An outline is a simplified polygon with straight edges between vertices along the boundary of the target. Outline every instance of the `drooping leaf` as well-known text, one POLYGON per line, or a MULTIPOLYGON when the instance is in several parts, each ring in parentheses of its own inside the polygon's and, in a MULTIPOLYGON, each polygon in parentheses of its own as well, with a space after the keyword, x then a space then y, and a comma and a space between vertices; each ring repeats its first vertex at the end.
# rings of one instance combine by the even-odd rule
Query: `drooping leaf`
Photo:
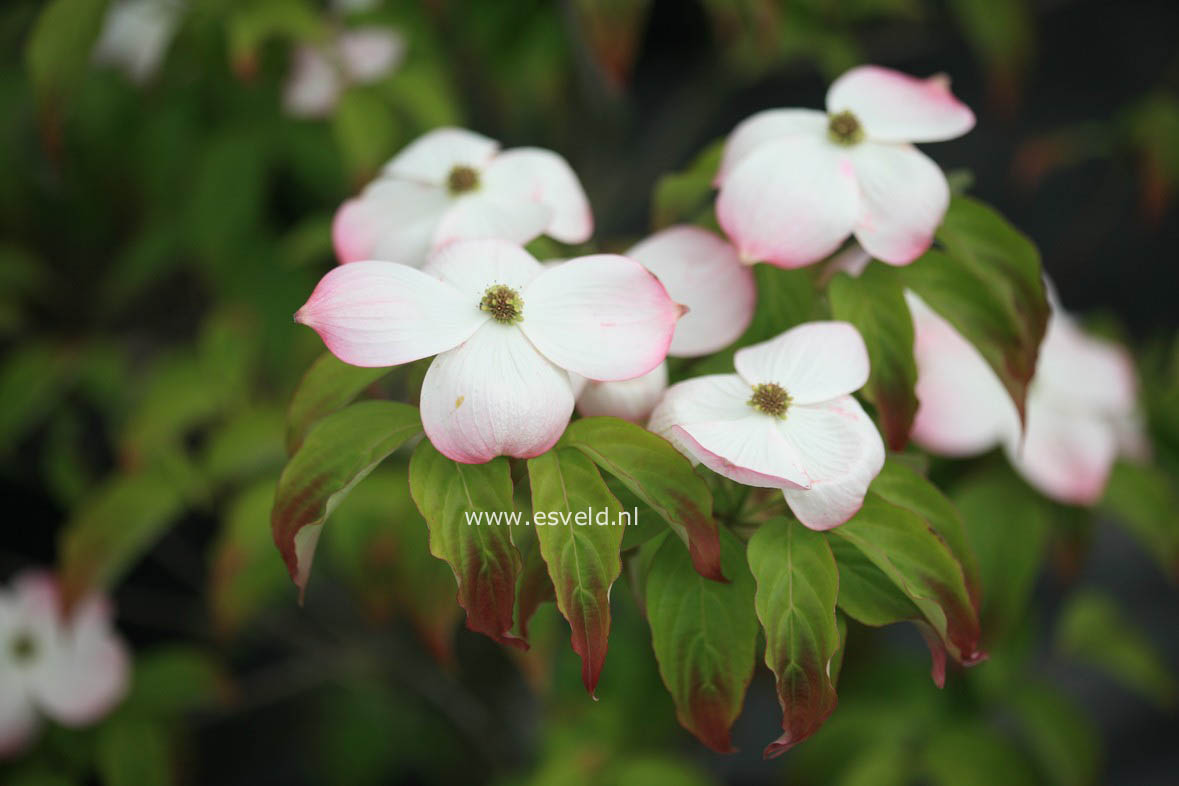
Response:
POLYGON ((1162 708, 1174 707, 1179 695, 1179 682, 1144 632, 1129 621, 1113 599, 1094 590, 1075 593, 1061 613, 1056 633, 1056 644, 1062 652, 1101 670, 1125 686, 1162 708))
POLYGON ((519 636, 528 641, 528 624, 539 607, 545 602, 555 602, 556 598, 555 588, 540 550, 540 546, 535 527, 527 526, 521 528, 513 533, 513 540, 521 555, 521 570, 517 586, 516 623, 519 636))
POLYGON ((1029 240, 992 209, 968 197, 954 197, 937 236, 945 251, 931 250, 909 266, 897 269, 901 279, 977 348, 1004 385, 1023 418, 1028 385, 1034 373, 1040 343, 1046 329, 1049 312, 1038 251, 1029 240))
POLYGON ((364 368, 345 364, 329 352, 324 352, 309 368, 296 389, 288 411, 286 443, 288 452, 294 453, 313 424, 321 418, 349 404, 364 390, 391 372, 392 368, 364 368))
POLYGON ((946 542, 922 515, 889 502, 870 490, 860 512, 848 522, 829 533, 852 544, 916 606, 952 656, 964 665, 973 665, 986 657, 980 647, 981 634, 977 611, 971 599, 963 569, 946 542))
POLYGON ((512 633, 516 583, 521 570, 521 557, 512 542, 512 524, 468 519, 467 513, 514 513, 512 478, 508 460, 502 456, 482 465, 459 464, 440 454, 428 440, 423 440, 414 451, 409 468, 411 496, 428 525, 430 553, 450 565, 458 585, 458 602, 466 610, 468 627, 497 641, 526 649, 528 644, 512 633))
POLYGON ((1147 550, 1169 577, 1179 579, 1179 524, 1175 518, 1179 509, 1179 495, 1172 480, 1164 470, 1151 466, 1121 462, 1116 465, 1109 479, 1101 508, 1127 529, 1147 550))
POLYGON ((764 753, 767 758, 779 755, 806 739, 818 729, 835 708, 837 700, 831 669, 833 659, 840 646, 840 635, 836 621, 836 604, 839 576, 834 558, 825 538, 794 521, 780 518, 763 523, 748 543, 747 560, 756 585, 755 606, 766 640, 766 664, 775 675, 779 702, 783 713, 781 737, 767 746, 764 753))
POLYGON ((983 598, 980 614, 987 643, 996 641, 1020 622, 1026 610, 1041 563, 1050 527, 1049 515, 1041 498, 1007 469, 971 478, 954 490, 954 500, 964 519, 966 528, 978 559, 983 598))
POLYGON ((182 486, 172 474, 170 464, 157 464, 133 474, 115 476, 97 488, 91 496, 77 507, 59 537, 60 568, 65 602, 67 606, 93 589, 107 589, 114 585, 144 552, 150 548, 182 512, 185 500, 182 486))
POLYGON ((878 411, 887 443, 892 450, 901 450, 907 444, 918 404, 915 389, 917 371, 913 353, 914 331, 912 318, 904 298, 903 288, 891 268, 873 261, 857 279, 841 272, 829 283, 828 293, 834 318, 852 323, 864 338, 870 359, 871 371, 864 393, 878 411))
POLYGON ((326 519, 352 488, 397 448, 422 431, 417 409, 405 404, 385 401, 368 401, 355 404, 326 417, 314 426, 284 469, 278 485, 271 521, 274 540, 302 597, 305 591, 316 547, 326 519))
POLYGON ((611 587, 621 572, 620 548, 625 528, 616 524, 621 506, 602 479, 596 466, 581 452, 571 448, 552 450, 528 461, 534 513, 546 513, 548 525, 534 527, 541 552, 556 592, 557 605, 572 629, 572 647, 582 659, 582 680, 588 692, 593 696, 606 655, 611 618, 609 600, 611 587), (606 523, 600 523, 599 515, 606 516, 606 523), (553 520, 554 513, 561 517, 558 523, 553 520))
POLYGON ((674 701, 679 722, 713 750, 724 753, 734 751, 730 739, 730 727, 739 714, 755 664, 758 623, 754 608, 754 582, 746 563, 743 545, 725 529, 721 535, 722 561, 728 584, 708 580, 695 571, 680 541, 666 537, 653 557, 645 579, 645 604, 652 635, 652 644, 663 681, 674 701))
POLYGON ((558 445, 581 450, 602 469, 619 480, 642 501, 662 517, 689 548, 693 564, 702 575, 723 582, 717 526, 712 516, 712 498, 707 486, 693 470, 689 461, 664 439, 632 423, 608 416, 578 419, 568 427, 558 445))

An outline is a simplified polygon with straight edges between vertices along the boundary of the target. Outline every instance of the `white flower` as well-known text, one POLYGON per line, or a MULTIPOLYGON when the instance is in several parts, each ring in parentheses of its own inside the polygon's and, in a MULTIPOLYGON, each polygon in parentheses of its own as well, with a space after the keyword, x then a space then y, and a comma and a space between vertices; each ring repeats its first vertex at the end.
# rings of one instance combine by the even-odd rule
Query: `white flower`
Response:
POLYGON ((93 58, 96 62, 121 68, 134 82, 144 83, 157 72, 177 27, 185 5, 179 0, 117 0, 108 7, 102 28, 93 52, 93 58))
POLYGON ((803 524, 813 529, 829 529, 845 522, 859 510, 870 483, 884 465, 884 446, 878 431, 851 393, 867 382, 870 361, 862 338, 852 325, 842 322, 814 322, 800 325, 767 342, 738 350, 735 356, 736 374, 696 377, 672 386, 653 413, 648 428, 668 439, 694 461, 698 461, 719 474, 746 485, 782 489, 788 506, 803 524))
POLYGON ((128 682, 129 660, 125 647, 111 629, 111 612, 106 600, 92 596, 81 601, 67 620, 62 618, 56 583, 48 574, 30 572, 17 576, 9 589, 0 590, 0 757, 18 752, 35 737, 42 714, 66 726, 90 725, 110 711, 124 695, 128 682))
POLYGON ((382 177, 370 184, 360 196, 341 205, 333 223, 333 239, 340 263, 377 259, 420 267, 432 251, 456 239, 499 238, 523 245, 543 233, 567 243, 580 243, 591 237, 593 222, 588 201, 577 177, 562 156, 540 148, 519 148, 501 151, 496 141, 464 129, 441 127, 413 141, 385 166, 382 177))
POLYGON ((292 65, 283 93, 284 107, 290 114, 301 117, 322 117, 330 114, 335 107, 340 95, 349 85, 370 83, 380 80, 397 68, 404 58, 407 47, 404 38, 394 30, 382 27, 363 27, 345 31, 337 36, 324 48, 306 44, 295 48, 292 57, 292 65))
POLYGON ((921 80, 884 68, 863 65, 844 74, 831 85, 826 98, 827 110, 779 109, 763 111, 742 122, 728 139, 716 182, 720 189, 716 209, 719 222, 747 262, 764 261, 786 268, 805 266, 832 254, 851 233, 873 257, 891 264, 907 264, 926 251, 949 203, 949 189, 941 169, 910 143, 949 140, 971 130, 975 119, 969 108, 954 98, 944 77, 921 80))

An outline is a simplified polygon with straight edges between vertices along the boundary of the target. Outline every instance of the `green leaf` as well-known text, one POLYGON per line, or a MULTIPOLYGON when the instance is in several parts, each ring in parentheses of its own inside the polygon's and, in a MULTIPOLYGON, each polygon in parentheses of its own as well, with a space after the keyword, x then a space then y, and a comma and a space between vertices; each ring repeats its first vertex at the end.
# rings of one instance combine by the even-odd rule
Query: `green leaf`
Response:
POLYGON ((296 389, 288 411, 286 444, 288 452, 293 454, 298 448, 311 426, 321 418, 349 404, 368 387, 391 372, 392 368, 364 368, 345 364, 329 352, 324 352, 309 368, 296 389))
POLYGON ((924 777, 920 780, 938 786, 992 786, 998 782, 1007 786, 1034 786, 1039 782, 1031 764, 1018 748, 1007 738, 979 721, 937 725, 928 740, 921 760, 924 777))
POLYGON ((1174 707, 1179 694, 1179 682, 1142 631, 1126 619, 1126 615, 1111 598, 1096 591, 1089 590, 1076 593, 1069 601, 1058 622, 1055 642, 1062 652, 1101 670, 1151 702, 1164 709, 1174 707))
POLYGON ((332 118, 332 126, 337 142, 351 171, 361 176, 374 174, 385 160, 395 152, 399 135, 394 108, 378 91, 359 86, 343 91, 332 118))
POLYGON ((1003 692, 1003 700, 1013 712, 1019 728, 1039 766, 1043 781, 1063 786, 1087 786, 1097 781, 1101 756, 1101 738, 1095 726, 1083 709, 1070 700, 1062 693, 1046 684, 1031 683, 1011 687, 1003 692))
POLYGON ((560 447, 573 447, 583 452, 602 469, 615 477, 642 501, 662 517, 689 548, 693 565, 702 575, 723 582, 717 526, 712 516, 712 497, 705 482, 695 474, 689 461, 664 439, 636 425, 616 418, 593 417, 581 419, 570 424, 559 443, 560 447))
POLYGON ((417 410, 405 404, 385 401, 368 401, 358 403, 327 416, 312 428, 298 450, 285 467, 280 478, 271 519, 274 540, 302 597, 305 591, 316 547, 326 519, 352 488, 397 448, 422 431, 417 410))
POLYGON ((222 670, 209 654, 197 648, 185 646, 169 646, 147 651, 137 656, 129 695, 117 711, 118 716, 159 723, 180 718, 187 713, 208 707, 216 703, 226 693, 222 670))
POLYGON ((829 543, 838 565, 839 577, 838 607, 845 613, 862 624, 877 627, 904 621, 923 619, 921 612, 896 584, 859 549, 851 542, 830 536, 829 543))
POLYGON ((174 782, 172 762, 172 746, 165 728, 155 722, 135 719, 116 719, 102 725, 98 732, 96 752, 96 766, 104 786, 169 786, 174 782))
POLYGON ((457 463, 439 453, 428 440, 423 440, 412 455, 409 470, 410 489, 414 501, 429 527, 430 553, 450 565, 458 585, 458 602, 467 612, 467 627, 497 641, 526 649, 527 643, 512 633, 516 583, 521 570, 521 557, 512 542, 513 525, 506 522, 469 523, 466 513, 512 514, 515 510, 511 474, 508 458, 500 457, 481 465, 457 463))
POLYGON ((1050 529, 1049 513, 1042 499, 1008 469, 976 476, 954 489, 954 499, 965 521, 967 531, 978 558, 982 592, 981 620, 987 643, 997 641, 1019 624, 1026 612, 1040 567, 1050 529))
POLYGON ((168 465, 154 465, 138 473, 115 476, 103 484, 74 510, 70 520, 60 534, 59 547, 63 592, 67 605, 93 589, 108 589, 116 583, 141 555, 148 551, 184 509, 184 496, 168 465))
POLYGON ((730 727, 739 714, 755 664, 758 624, 754 609, 754 582, 746 563, 743 545, 725 529, 721 535, 722 561, 729 584, 708 580, 695 571, 681 542, 666 537, 653 558, 645 580, 645 603, 652 636, 652 643, 662 679, 674 701, 679 722, 713 750, 723 753, 734 751, 730 741, 730 727))
POLYGON ((0 368, 0 401, 4 402, 0 410, 0 456, 13 453, 19 441, 30 431, 38 426, 46 416, 50 414, 65 395, 70 381, 74 359, 69 351, 45 342, 33 342, 10 348, 0 368))
POLYGON ((713 179, 719 167, 724 147, 723 140, 719 140, 704 149, 684 171, 664 175, 658 180, 653 197, 652 218, 653 229, 657 230, 679 223, 707 223, 715 226, 712 214, 713 179))
POLYGON ((29 36, 25 51, 25 63, 39 99, 44 103, 55 103, 63 99, 78 85, 88 68, 94 43, 99 33, 108 0, 54 0, 44 6, 29 36))
POLYGON ((779 702, 783 712, 782 726, 784 733, 764 750, 767 758, 777 756, 806 739, 819 728, 835 708, 837 697, 831 673, 832 662, 840 646, 840 635, 836 621, 836 604, 839 576, 835 560, 824 536, 794 521, 781 518, 764 522, 750 540, 747 551, 748 564, 756 583, 755 607, 766 638, 766 664, 775 675, 779 702))
POLYGON ((273 537, 267 525, 275 496, 275 482, 273 478, 266 478, 243 490, 232 499, 225 513, 218 536, 211 548, 208 597, 213 624, 220 633, 228 635, 241 629, 269 604, 289 592, 289 577, 281 561, 275 558, 273 537))
POLYGON ((284 418, 281 409, 270 406, 243 410, 222 426, 212 431, 203 451, 201 465, 205 475, 212 484, 238 483, 281 468, 286 458, 282 439, 284 418))
POLYGON ((556 601, 555 588, 540 550, 539 540, 534 527, 525 526, 513 533, 513 540, 521 555, 521 572, 517 583, 516 620, 517 630, 521 639, 528 640, 528 625, 536 611, 543 603, 556 601))
POLYGON ((1127 529, 1147 550, 1169 577, 1179 579, 1179 526, 1176 522, 1176 512, 1179 508, 1179 498, 1173 480, 1164 470, 1151 466, 1119 462, 1111 474, 1101 506, 1102 510, 1127 529))
MULTIPOLYGON (((852 544, 902 592, 919 610, 951 655, 960 662, 970 666, 986 657, 980 649, 980 628, 976 609, 971 599, 963 569, 946 543, 923 516, 887 501, 870 489, 861 511, 849 521, 831 531, 830 535, 852 544)), ((844 606, 853 617, 857 615, 844 606)))
POLYGON ((913 353, 914 332, 913 323, 899 280, 889 267, 873 261, 858 279, 841 273, 830 282, 828 293, 834 318, 852 323, 864 338, 871 363, 871 371, 864 393, 878 411, 887 443, 892 450, 901 450, 907 444, 918 404, 915 389, 917 371, 913 353))
POLYGON ((588 693, 594 694, 607 651, 611 617, 609 599, 611 587, 621 572, 620 549, 625 527, 617 524, 622 507, 602 479, 595 465, 583 453, 571 448, 552 450, 527 462, 532 494, 535 534, 555 590, 557 606, 570 625, 572 647, 582 659, 582 679, 588 693), (540 514, 547 516, 548 525, 536 523, 540 514))
POLYGON ((896 271, 903 281, 975 346, 1000 379, 1023 418, 1028 386, 1034 373, 1040 343, 1045 331, 1050 310, 1047 303, 1039 255, 1034 245, 994 210, 968 197, 954 197, 937 236, 945 251, 930 251, 910 265, 896 271))

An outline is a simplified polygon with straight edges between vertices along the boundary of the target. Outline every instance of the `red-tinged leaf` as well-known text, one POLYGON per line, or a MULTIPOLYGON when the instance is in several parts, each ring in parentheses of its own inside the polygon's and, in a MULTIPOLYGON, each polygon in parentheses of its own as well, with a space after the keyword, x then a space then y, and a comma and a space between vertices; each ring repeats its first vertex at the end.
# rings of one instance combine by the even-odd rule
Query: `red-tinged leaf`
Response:
POLYGON ((468 521, 467 514, 482 513, 510 514, 515 512, 510 465, 504 456, 482 465, 458 464, 439 453, 428 440, 422 440, 410 460, 409 477, 411 494, 429 529, 430 553, 450 565, 458 585, 458 602, 467 611, 467 627, 497 641, 526 649, 527 643, 512 633, 516 583, 521 570, 521 556, 512 542, 513 524, 468 521))
POLYGON ((922 616, 936 631, 951 656, 965 665, 974 665, 987 657, 980 647, 981 634, 978 615, 968 590, 964 570, 945 541, 921 515, 886 500, 871 490, 860 512, 848 522, 831 531, 832 536, 840 538, 855 546, 920 612, 922 616))
POLYGON ((858 279, 840 273, 830 283, 828 291, 834 318, 851 322, 864 338, 871 362, 871 372, 864 393, 876 407, 887 443, 892 450, 901 450, 907 444, 918 404, 915 389, 917 371, 913 353, 914 333, 912 318, 904 298, 903 289, 892 268, 873 261, 858 279))
POLYGON ((302 597, 305 591, 316 547, 326 519, 353 487, 402 444, 422 431, 417 410, 405 404, 386 401, 368 401, 356 404, 327 416, 313 427, 295 454, 286 465, 280 478, 271 517, 274 540, 302 597))
POLYGON ((896 271, 903 281, 976 347, 1006 388, 1023 418, 1028 386, 1032 377, 1050 311, 1046 296, 1039 254, 1033 243, 990 207, 966 197, 955 197, 936 236, 945 251, 929 251, 915 262, 896 271))
POLYGON ((746 563, 743 544, 726 530, 720 536, 724 571, 730 580, 726 584, 706 579, 695 571, 681 542, 667 537, 652 558, 645 582, 645 604, 652 636, 652 644, 664 684, 673 697, 679 722, 715 752, 734 752, 729 731, 739 713, 755 666, 758 624, 754 608, 754 582, 746 563))
POLYGON ((747 561, 756 583, 755 608, 766 637, 766 664, 775 675, 779 702, 783 712, 781 737, 767 746, 764 752, 766 758, 776 757, 806 739, 820 727, 835 708, 837 699, 831 666, 842 642, 835 615, 839 576, 835 560, 824 536, 795 522, 780 518, 764 523, 748 542, 747 561))
POLYGON ((299 383, 292 398, 287 415, 286 443, 288 452, 292 454, 296 451, 312 425, 323 417, 349 404, 367 388, 391 372, 392 368, 364 368, 346 364, 326 351, 311 365, 299 383))
POLYGON ((610 589, 621 572, 620 548, 625 529, 617 523, 622 507, 602 479, 595 465, 582 452, 569 448, 552 450, 528 461, 535 522, 539 514, 545 514, 548 524, 534 527, 540 549, 556 592, 557 605, 572 629, 571 644, 582 660, 582 678, 587 691, 593 696, 606 655, 611 620, 609 602, 610 589))
POLYGON ((513 540, 521 555, 522 566, 517 586, 516 628, 521 638, 528 641, 528 625, 538 608, 544 603, 556 601, 555 589, 549 576, 547 567, 541 554, 539 541, 534 527, 528 526, 516 530, 513 534, 513 540))
POLYGON ((559 444, 563 447, 573 447, 583 452, 602 469, 619 480, 635 495, 663 518, 689 548, 692 563, 701 575, 716 581, 724 581, 717 525, 712 515, 712 497, 707 485, 693 470, 689 461, 664 439, 636 425, 616 418, 594 417, 580 419, 569 426, 559 444))

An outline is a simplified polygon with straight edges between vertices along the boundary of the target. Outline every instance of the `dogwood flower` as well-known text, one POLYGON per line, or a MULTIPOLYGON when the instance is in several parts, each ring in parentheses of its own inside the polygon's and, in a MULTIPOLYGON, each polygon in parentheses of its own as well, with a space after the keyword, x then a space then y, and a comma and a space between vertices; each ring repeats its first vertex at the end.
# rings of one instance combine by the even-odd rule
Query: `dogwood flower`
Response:
POLYGON ((94 62, 118 67, 133 81, 141 84, 146 82, 158 71, 184 11, 184 3, 180 0, 117 0, 108 7, 93 53, 94 62))
POLYGON ((786 268, 802 267, 828 256, 852 233, 871 256, 894 265, 908 264, 925 251, 948 206, 949 189, 941 169, 910 143, 949 140, 970 131, 975 121, 972 111, 954 97, 944 76, 921 80, 878 66, 860 66, 845 73, 832 84, 826 96, 827 112, 803 109, 764 110, 742 122, 728 139, 716 183, 720 189, 716 207, 718 220, 746 261, 765 261, 786 268))
POLYGON ((94 596, 84 599, 66 619, 62 617, 56 583, 49 574, 28 571, 17 576, 9 588, 0 589, 0 758, 17 752, 34 739, 42 714, 66 726, 84 726, 101 718, 121 700, 128 686, 129 658, 124 645, 111 628, 111 609, 104 599, 94 596))
POLYGON ((638 263, 618 254, 580 257, 546 269, 522 248, 502 240, 457 241, 436 252, 424 270, 385 261, 362 261, 337 267, 324 277, 294 319, 315 329, 331 352, 346 363, 359 366, 392 366, 435 355, 421 389, 421 417, 426 434, 439 451, 459 463, 484 463, 499 455, 531 457, 547 451, 561 435, 573 411, 574 398, 569 371, 593 380, 625 380, 645 374, 663 361, 681 308, 669 298, 662 284, 638 263))
POLYGON ((360 196, 343 203, 333 223, 334 246, 341 264, 361 260, 383 260, 421 267, 431 251, 457 239, 499 238, 523 245, 543 233, 567 243, 580 243, 591 237, 593 222, 588 201, 579 181, 565 160, 554 152, 536 148, 519 148, 501 151, 496 141, 465 129, 443 128, 429 132, 408 145, 386 165, 380 178, 368 186, 360 196))
POLYGON ((653 413, 647 428, 666 437, 690 459, 744 485, 782 489, 787 503, 802 524, 822 531, 846 522, 859 510, 870 483, 881 470, 885 455, 883 442, 874 425, 851 393, 868 381, 869 359, 862 337, 850 323, 829 321, 802 324, 766 342, 738 350, 735 357, 736 374, 701 376, 672 385, 653 413))
POLYGON ((1055 303, 1027 397, 1026 426, 1022 433, 1014 403, 977 349, 913 293, 906 293, 915 326, 915 357, 918 369, 916 392, 920 402, 912 433, 915 442, 934 453, 950 456, 972 456, 1002 445, 1012 465, 1033 486, 1050 498, 1069 504, 1092 505, 1100 499, 1118 454, 1141 458, 1148 449, 1136 416, 1137 381, 1130 356, 1121 346, 1089 336, 1055 303))
MULTIPOLYGON (((696 357, 714 352, 732 343, 744 332, 752 318, 756 300, 756 293, 752 271, 740 261, 733 246, 713 233, 697 227, 682 225, 665 229, 642 241, 626 252, 627 256, 639 262, 660 279, 673 299, 687 308, 685 315, 678 321, 668 355, 675 357, 696 357)), ((667 370, 665 365, 642 377, 622 382, 588 382, 577 399, 577 409, 584 415, 609 415, 644 424, 667 386, 667 370)))
POLYGON ((395 70, 404 58, 407 46, 403 37, 392 29, 374 26, 353 29, 340 33, 324 48, 308 44, 297 47, 292 54, 292 67, 285 85, 283 95, 284 108, 292 115, 300 117, 321 117, 331 114, 341 94, 349 85, 370 83, 380 80, 395 70))

